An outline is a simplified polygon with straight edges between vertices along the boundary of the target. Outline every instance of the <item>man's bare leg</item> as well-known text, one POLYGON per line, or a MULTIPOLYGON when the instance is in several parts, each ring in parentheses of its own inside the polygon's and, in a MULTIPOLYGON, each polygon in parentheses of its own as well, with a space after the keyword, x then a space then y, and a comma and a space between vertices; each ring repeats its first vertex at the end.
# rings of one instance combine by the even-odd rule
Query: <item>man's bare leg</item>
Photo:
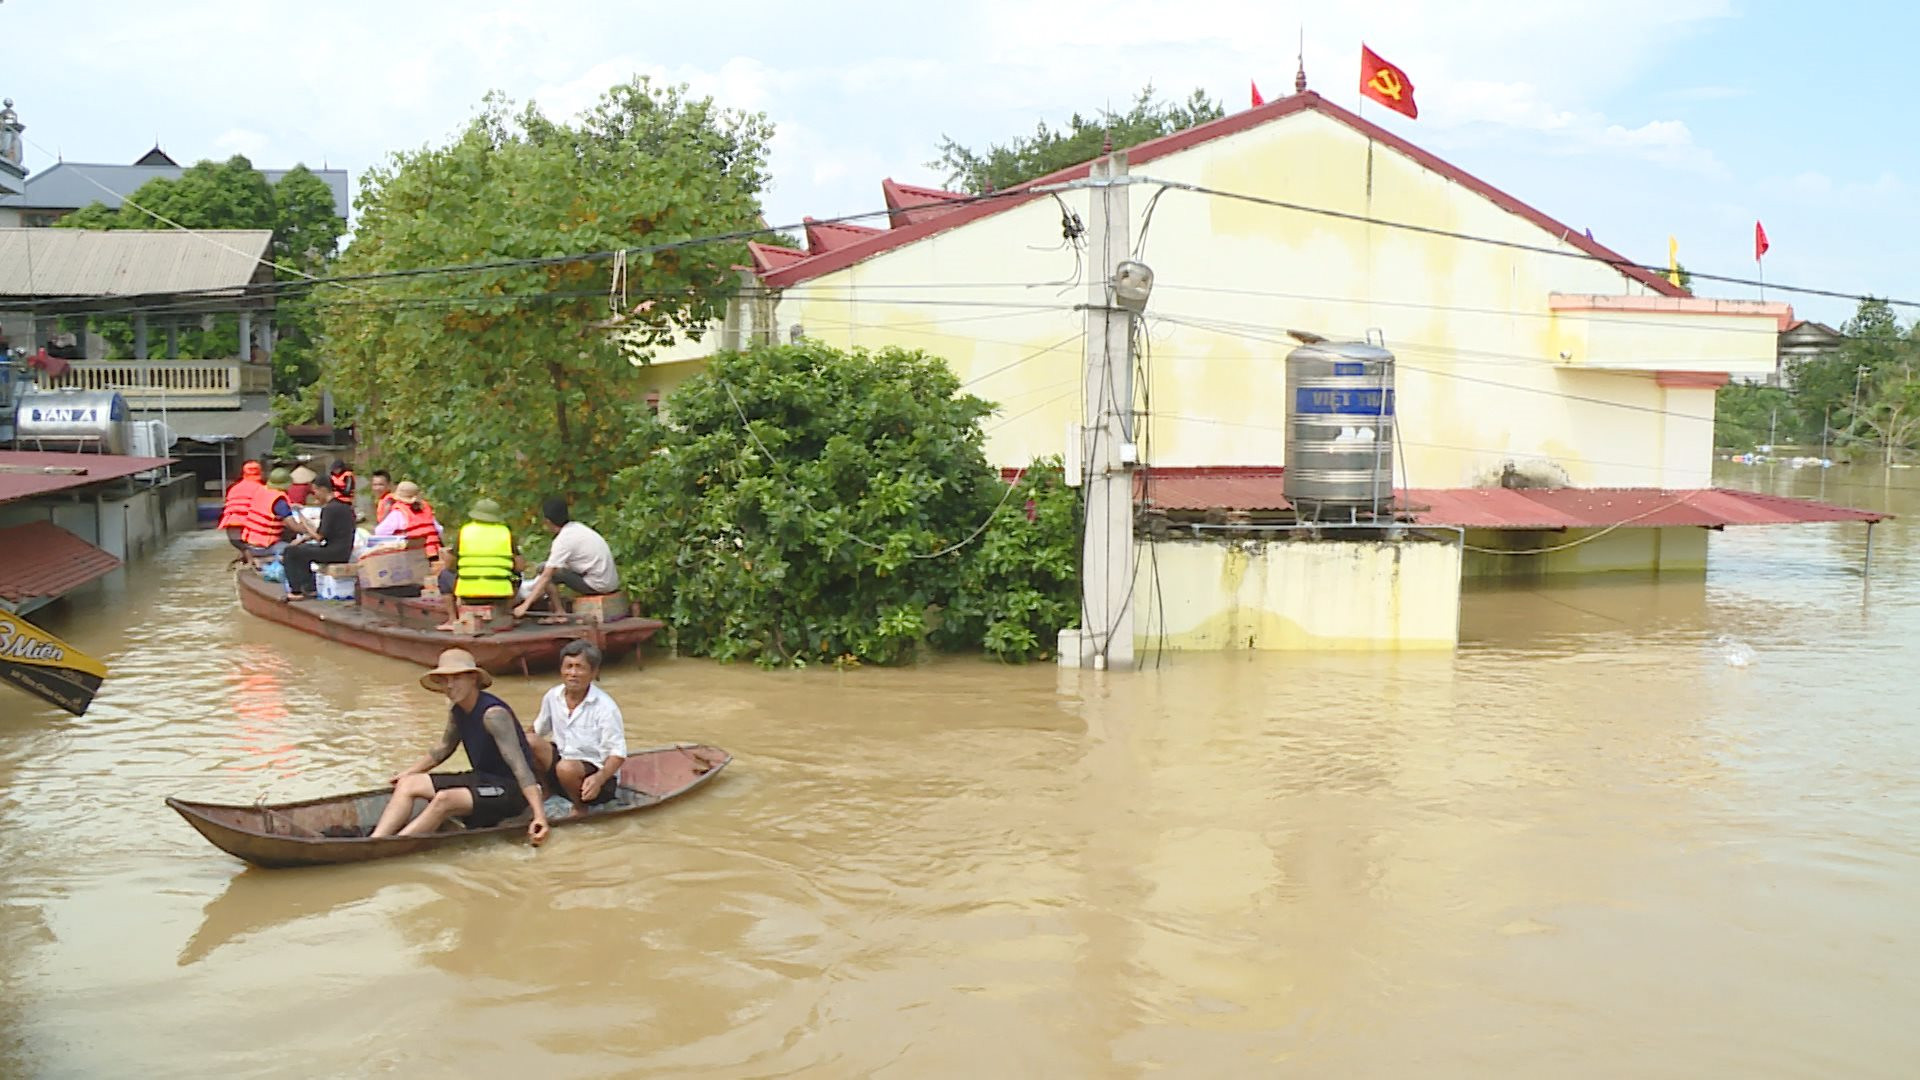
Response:
POLYGON ((434 796, 431 778, 428 774, 416 773, 401 778, 394 788, 394 793, 371 834, 372 838, 395 835, 412 814, 413 803, 417 799, 431 800, 434 796))
POLYGON ((572 760, 559 762, 556 771, 565 796, 571 801, 576 812, 585 813, 589 807, 582 798, 582 786, 586 777, 589 773, 589 767, 583 762, 572 760))
POLYGON ((548 776, 554 765, 555 752, 553 744, 543 737, 536 735, 529 735, 529 746, 532 752, 534 770, 544 794, 550 796, 557 793, 549 788, 548 776))
POLYGON ((461 817, 471 813, 475 807, 471 790, 463 787, 439 790, 418 816, 399 832, 400 836, 417 836, 435 832, 449 817, 461 817))

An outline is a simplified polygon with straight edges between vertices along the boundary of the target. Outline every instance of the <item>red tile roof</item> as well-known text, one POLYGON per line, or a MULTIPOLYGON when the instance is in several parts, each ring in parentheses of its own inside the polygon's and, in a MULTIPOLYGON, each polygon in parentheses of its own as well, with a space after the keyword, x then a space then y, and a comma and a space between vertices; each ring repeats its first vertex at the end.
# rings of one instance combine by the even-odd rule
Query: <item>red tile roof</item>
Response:
POLYGON ((0 503, 8 502, 122 478, 164 466, 174 459, 74 453, 70 452, 0 451, 0 503))
MULTIPOLYGON (((1624 256, 1588 238, 1583 231, 1571 227, 1308 90, 1131 147, 1126 152, 1131 167, 1303 111, 1315 111, 1361 133, 1369 139, 1470 190, 1549 233, 1552 238, 1616 266, 1620 273, 1665 296, 1691 296, 1660 274, 1635 266, 1624 256)), ((1082 163, 1010 188, 1003 196, 982 199, 852 244, 819 254, 764 276, 767 285, 778 288, 811 280, 924 237, 1044 196, 1031 193, 1030 188, 1087 178, 1091 163, 1082 163)))
POLYGON ((806 216, 803 220, 809 257, 848 247, 870 238, 885 235, 887 230, 845 222, 832 223, 820 222, 806 216))
POLYGON ((806 258, 806 254, 799 250, 754 242, 749 242, 747 246, 753 258, 755 272, 763 276, 773 271, 789 266, 806 258))
MULTIPOLYGON (((1877 522, 1893 515, 1808 500, 1725 489, 1591 488, 1514 489, 1470 488, 1396 490, 1396 497, 1417 524, 1490 529, 1533 530, 1621 526, 1643 527, 1756 525, 1831 522, 1877 522)), ((1270 466, 1152 469, 1144 478, 1136 473, 1136 496, 1155 509, 1194 512, 1212 510, 1278 511, 1292 508, 1283 491, 1283 469, 1270 466)))
POLYGON ((902 184, 888 178, 882 180, 882 193, 889 211, 890 226, 896 228, 928 220, 943 212, 942 207, 946 204, 969 199, 967 194, 902 184))
POLYGON ((6 552, 6 559, 0 559, 0 600, 17 609, 29 600, 54 598, 110 572, 121 565, 120 559, 50 522, 39 521, 0 530, 0 551, 6 552))

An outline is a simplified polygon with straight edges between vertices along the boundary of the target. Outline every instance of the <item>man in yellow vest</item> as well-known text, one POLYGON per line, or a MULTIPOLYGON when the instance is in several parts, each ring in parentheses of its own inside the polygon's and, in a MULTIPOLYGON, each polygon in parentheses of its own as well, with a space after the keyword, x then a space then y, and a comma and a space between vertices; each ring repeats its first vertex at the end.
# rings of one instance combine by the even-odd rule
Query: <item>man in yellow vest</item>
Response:
POLYGON ((504 514, 498 503, 489 498, 482 498, 470 508, 468 521, 442 552, 443 564, 449 567, 440 573, 440 588, 446 597, 447 621, 437 628, 448 632, 457 629, 458 606, 461 602, 474 603, 511 601, 517 590, 517 572, 522 566, 510 529, 504 522, 504 514))

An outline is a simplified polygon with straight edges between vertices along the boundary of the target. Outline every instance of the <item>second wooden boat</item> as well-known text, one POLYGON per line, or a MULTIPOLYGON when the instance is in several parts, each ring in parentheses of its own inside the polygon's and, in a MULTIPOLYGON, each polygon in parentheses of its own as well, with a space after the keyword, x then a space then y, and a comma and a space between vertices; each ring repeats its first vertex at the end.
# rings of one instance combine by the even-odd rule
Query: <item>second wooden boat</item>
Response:
POLYGON ((664 625, 660 620, 633 616, 606 622, 575 621, 560 625, 540 625, 526 620, 510 628, 471 635, 433 629, 444 615, 439 605, 432 601, 389 597, 370 592, 353 601, 283 601, 284 587, 266 580, 256 571, 244 567, 235 573, 242 608, 258 617, 370 651, 432 667, 444 649, 461 648, 471 652, 480 666, 495 674, 525 673, 557 667, 560 651, 572 640, 583 638, 597 646, 609 662, 626 653, 634 653, 664 625))

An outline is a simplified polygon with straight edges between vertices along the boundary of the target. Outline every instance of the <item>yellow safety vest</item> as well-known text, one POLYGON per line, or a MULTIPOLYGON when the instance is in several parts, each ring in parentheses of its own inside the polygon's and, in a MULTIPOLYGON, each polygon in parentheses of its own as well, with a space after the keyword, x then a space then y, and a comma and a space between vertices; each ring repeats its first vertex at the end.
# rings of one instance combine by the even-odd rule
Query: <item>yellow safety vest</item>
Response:
POLYGON ((469 522, 462 526, 458 536, 455 595, 459 597, 484 598, 510 597, 514 594, 512 579, 513 563, 511 530, 503 523, 469 522))

